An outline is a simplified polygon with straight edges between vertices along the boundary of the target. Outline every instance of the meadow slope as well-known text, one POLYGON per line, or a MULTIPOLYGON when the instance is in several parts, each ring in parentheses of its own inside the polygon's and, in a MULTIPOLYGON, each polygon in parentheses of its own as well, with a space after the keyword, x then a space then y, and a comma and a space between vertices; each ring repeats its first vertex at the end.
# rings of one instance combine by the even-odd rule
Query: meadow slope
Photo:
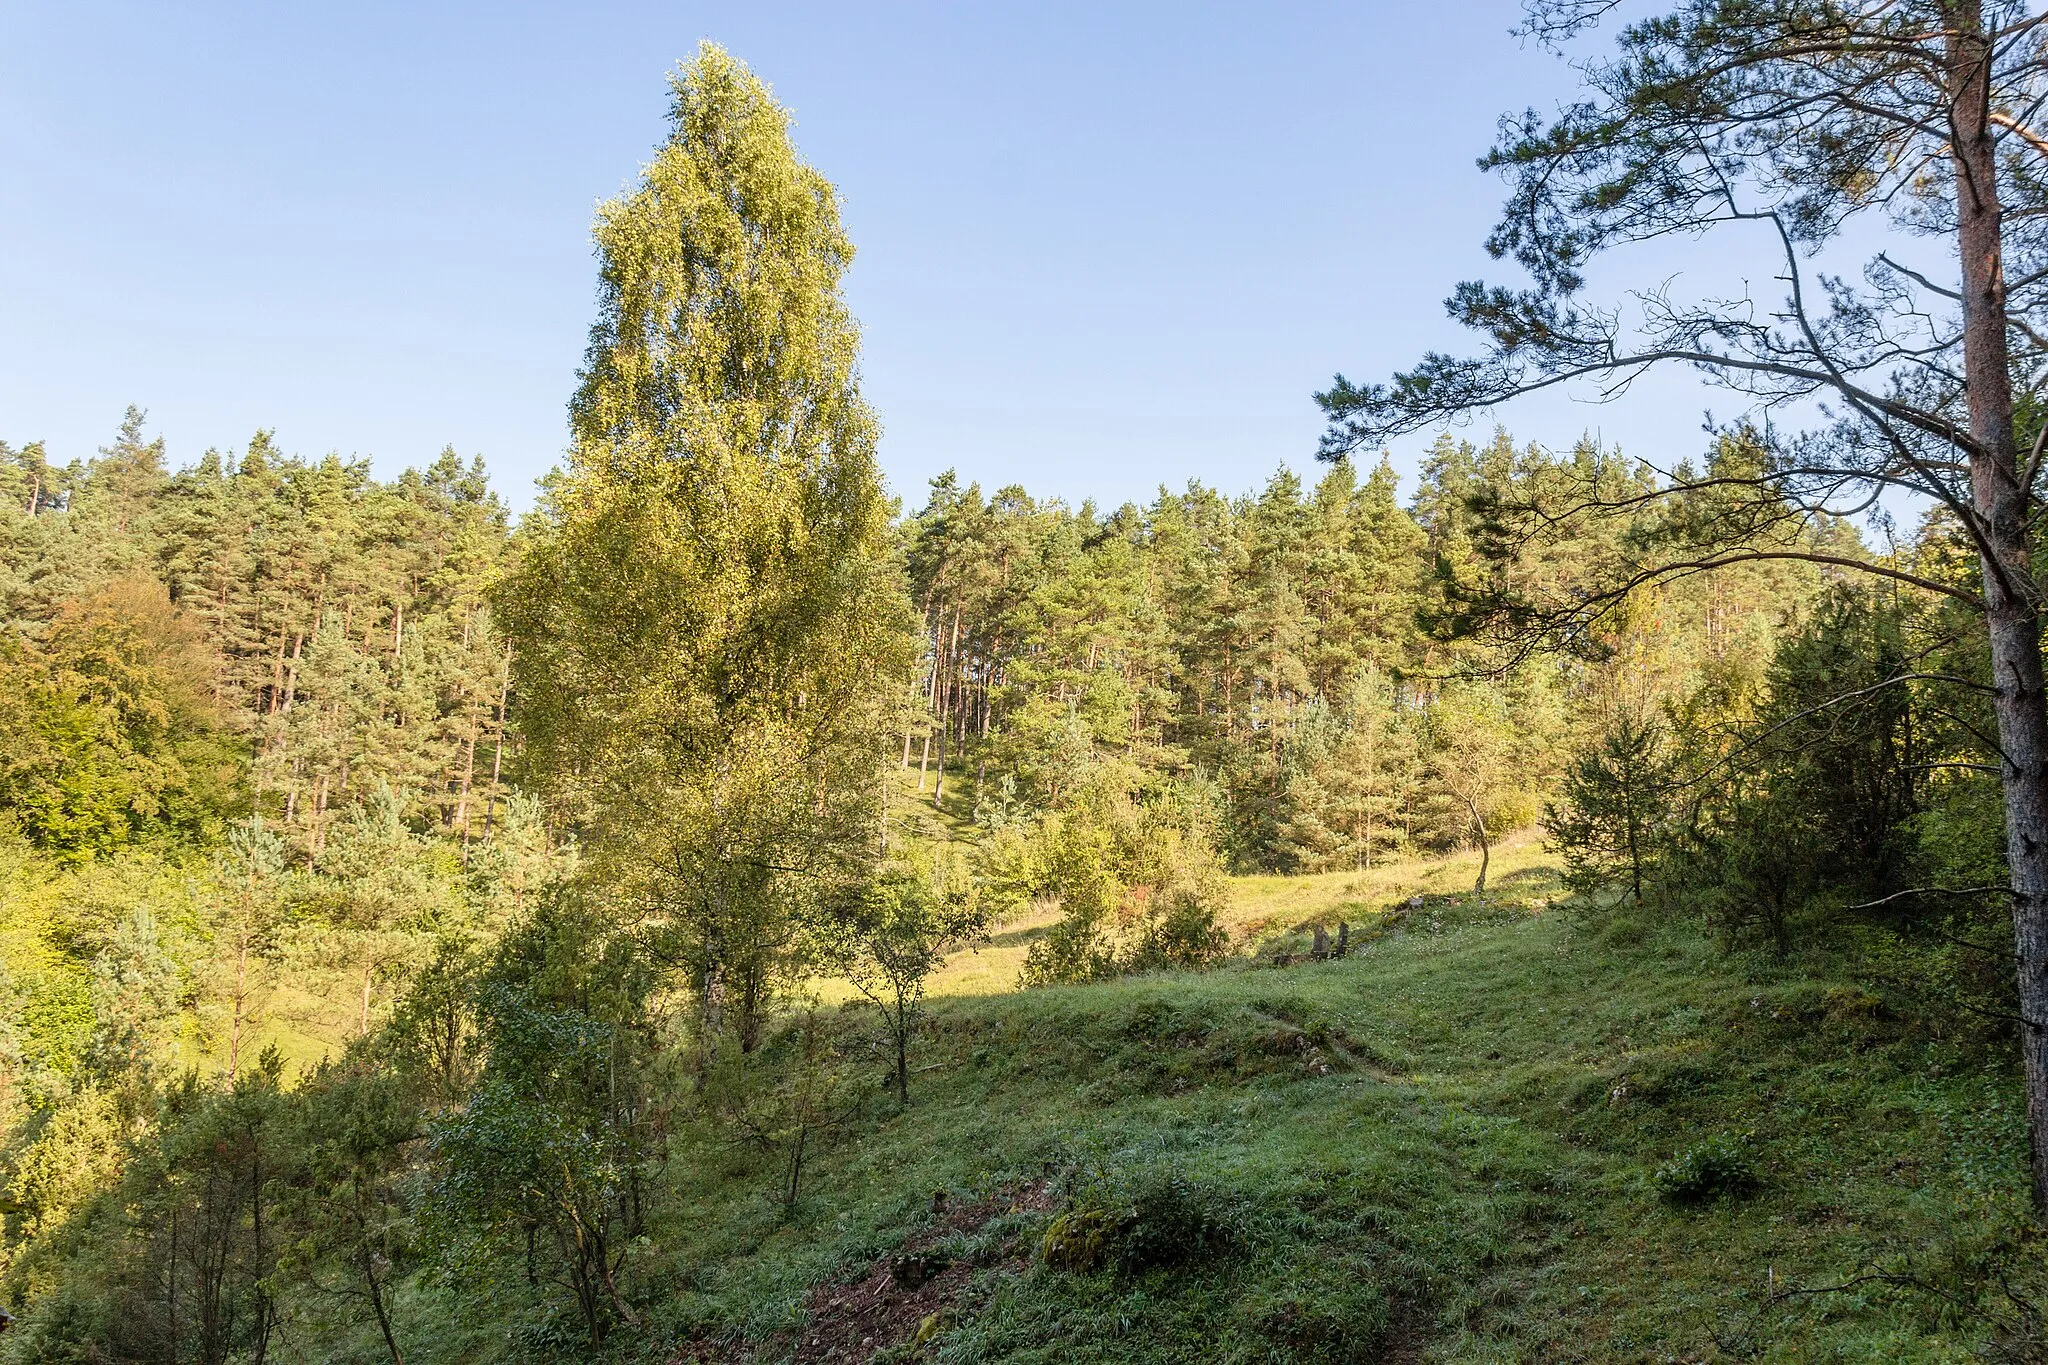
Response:
MULTIPOLYGON (((1461 860, 1318 878, 1242 880, 1232 918, 1240 937, 1266 949, 1215 971, 1028 992, 993 990, 1032 926, 951 964, 941 980, 907 1112, 863 1084, 858 1113, 813 1140, 796 1201, 783 1205, 784 1162, 707 1130, 684 1144, 641 1265, 653 1307, 637 1348, 671 1360, 1184 1361, 1956 1360, 2027 1357, 2039 1253, 2027 1238, 2018 1086, 2000 1050, 1946 1040, 1824 954, 1786 962, 1728 950, 1686 923, 1563 903, 1535 844, 1496 853, 1494 890, 1485 898, 1441 892, 1471 875, 1461 860), (1344 918, 1369 939, 1346 960, 1270 966, 1303 926, 1344 918), (1421 908, 1389 916, 1389 907, 1428 889, 1421 908)), ((570 1329, 499 1317, 489 1296, 420 1288, 402 1306, 442 1357, 483 1359, 570 1329)), ((848 1040, 867 1026, 851 1006, 827 1024, 848 1040)))

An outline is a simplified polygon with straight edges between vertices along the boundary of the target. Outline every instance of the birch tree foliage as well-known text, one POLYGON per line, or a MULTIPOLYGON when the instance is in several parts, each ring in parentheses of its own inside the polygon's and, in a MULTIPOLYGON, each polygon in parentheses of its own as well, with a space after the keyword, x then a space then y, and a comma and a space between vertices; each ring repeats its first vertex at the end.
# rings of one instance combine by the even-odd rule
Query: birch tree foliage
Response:
POLYGON ((874 459, 877 423, 858 390, 858 331, 839 293, 851 256, 832 185, 795 155, 788 114, 745 66, 709 43, 671 79, 670 135, 629 193, 601 207, 596 226, 600 306, 572 410, 573 451, 522 536, 521 565, 501 590, 501 608, 516 646, 515 684, 537 774, 589 830, 595 870, 616 880, 650 920, 678 930, 670 946, 700 982, 737 972, 742 1036, 758 1021, 759 994, 792 936, 777 926, 822 888, 860 873, 878 845, 880 725, 909 668, 907 619, 886 551, 888 513, 874 459))

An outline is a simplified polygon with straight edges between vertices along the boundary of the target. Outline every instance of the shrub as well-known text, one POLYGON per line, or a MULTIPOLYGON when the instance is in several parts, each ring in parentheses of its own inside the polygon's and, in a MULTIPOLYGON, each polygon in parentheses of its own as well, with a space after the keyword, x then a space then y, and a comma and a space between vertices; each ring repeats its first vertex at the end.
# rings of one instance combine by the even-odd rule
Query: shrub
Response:
POLYGON ((1228 945, 1228 934, 1217 921, 1217 909, 1224 904, 1227 892, 1221 873, 1212 860, 1189 859, 1186 865, 1176 867, 1168 880, 1147 897, 1122 965, 1125 971, 1184 969, 1207 966, 1223 955, 1228 945))
POLYGON ((1176 1168, 1148 1170, 1127 1186, 1133 1215, 1118 1245, 1118 1268, 1130 1272, 1197 1261, 1227 1250, 1233 1239, 1233 1220, 1214 1194, 1198 1185, 1176 1168))
POLYGON ((1715 1137, 1693 1145, 1652 1174, 1652 1183, 1664 1198, 1678 1204, 1696 1204, 1726 1197, 1738 1197, 1754 1192, 1761 1183, 1746 1137, 1732 1138, 1715 1137))
POLYGON ((1228 936, 1216 917, 1228 893, 1214 849, 1201 837, 1171 824, 1142 822, 1133 848, 1121 848, 1105 826, 1052 816, 1041 822, 1036 837, 1043 842, 1044 890, 1061 901, 1063 916, 1028 954, 1023 979, 1026 986, 1074 982, 1145 971, 1199 968, 1214 962, 1227 950, 1228 936))
POLYGON ((1050 1224, 1040 1246, 1041 1259, 1050 1267, 1083 1273, 1107 1267, 1126 1274, 1191 1262, 1224 1252, 1234 1242, 1234 1219, 1213 1193, 1204 1189, 1176 1168, 1166 1167, 1136 1173, 1099 1172, 1080 1188, 1067 1209, 1050 1224))

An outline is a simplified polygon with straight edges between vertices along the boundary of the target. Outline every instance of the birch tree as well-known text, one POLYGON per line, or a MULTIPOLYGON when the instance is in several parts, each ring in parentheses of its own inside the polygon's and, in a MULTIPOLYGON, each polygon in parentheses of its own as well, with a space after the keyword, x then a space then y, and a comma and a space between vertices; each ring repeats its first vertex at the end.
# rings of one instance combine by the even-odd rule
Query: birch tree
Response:
POLYGON ((632 191, 600 208, 596 229, 601 306, 572 408, 573 451, 522 536, 520 565, 498 594, 499 613, 513 644, 513 691, 536 775, 585 832, 593 874, 609 881, 638 918, 641 941, 684 973, 699 999, 707 1047, 729 1032, 751 1050, 775 987, 793 971, 802 920, 836 891, 861 883, 880 846, 881 772, 896 700, 910 671, 908 611, 886 547, 888 513, 874 459, 877 422, 857 387, 858 332, 839 291, 851 254, 832 185, 796 156, 787 113, 743 64, 709 43, 671 81, 670 133, 632 191))

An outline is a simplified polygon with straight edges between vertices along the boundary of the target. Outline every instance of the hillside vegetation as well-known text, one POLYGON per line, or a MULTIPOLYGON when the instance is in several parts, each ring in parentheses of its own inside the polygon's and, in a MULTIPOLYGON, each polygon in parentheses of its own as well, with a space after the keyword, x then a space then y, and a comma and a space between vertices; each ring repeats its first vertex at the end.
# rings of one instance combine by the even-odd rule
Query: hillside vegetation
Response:
MULTIPOLYGON (((2048 830, 2047 762, 2024 764, 2041 650, 2013 609, 2027 555, 1980 568, 1986 532, 1965 499, 1930 497, 1910 527, 1811 473, 1820 443, 1744 419, 1658 465, 1599 444, 1434 439, 1408 487, 1362 434, 1515 366, 1333 389, 1326 468, 1232 495, 1195 483, 1114 509, 941 475, 914 507, 885 488, 843 279, 853 257, 833 184, 796 154, 790 115, 746 65, 708 42, 670 78, 668 135, 595 226, 599 306, 569 410, 570 448, 515 528, 474 457, 376 479, 366 461, 289 455, 268 432, 177 469, 136 410, 95 460, 0 444, 0 1283, 0 1361, 217 1365, 281 1362, 2047 1359, 2048 1039, 2048 830)), ((1548 345, 1577 314, 1549 310, 1491 335, 1548 345)))
MULTIPOLYGON (((685 1360, 1967 1360, 2026 1351, 2041 1274, 2030 1240, 2020 1112, 2009 1063, 1948 1039, 1826 949, 1789 961, 1729 952, 1698 928, 1651 913, 1558 902, 1555 871, 1525 843, 1494 896, 1433 892, 1414 910, 1400 893, 1470 877, 1471 857, 1356 876, 1239 880, 1231 916, 1269 951, 1207 971, 1041 991, 988 993, 988 965, 958 956, 939 977, 911 1109, 895 1113, 864 1068, 845 1123, 816 1139, 795 1201, 784 1203, 785 1167, 704 1132, 682 1143, 669 1170, 649 1316, 685 1360), (1271 967, 1271 948, 1307 945, 1293 924, 1345 919, 1369 941, 1344 960, 1271 967)), ((544 1320, 507 1321, 494 1294, 422 1289, 404 1310, 433 1329, 418 1358, 482 1359, 547 1330, 544 1320)), ((835 1012, 823 1027, 859 1037, 863 1025, 835 1012)))

